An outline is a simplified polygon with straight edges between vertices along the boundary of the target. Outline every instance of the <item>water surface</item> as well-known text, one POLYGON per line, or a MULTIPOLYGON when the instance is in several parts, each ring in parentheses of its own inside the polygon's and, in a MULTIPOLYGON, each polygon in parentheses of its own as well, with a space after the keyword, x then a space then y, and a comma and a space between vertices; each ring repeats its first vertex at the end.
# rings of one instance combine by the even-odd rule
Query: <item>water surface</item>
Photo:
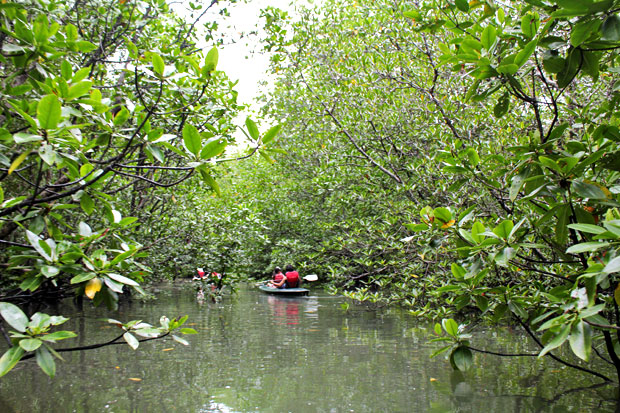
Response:
MULTIPOLYGON (((157 301, 122 303, 117 313, 86 306, 79 312, 69 303, 55 310, 72 317, 66 326, 80 334, 79 342, 67 343, 70 347, 106 341, 118 334, 117 328, 98 321, 102 316, 126 321, 138 318, 155 324, 161 315, 172 317, 189 314, 188 324, 200 333, 185 337, 191 344, 185 347, 168 338, 142 343, 136 352, 125 346, 110 346, 94 350, 63 354, 65 362, 58 362, 56 378, 50 380, 32 360, 21 363, 0 381, 0 412, 7 412, 341 412, 565 412, 614 411, 613 387, 607 386, 576 390, 596 384, 598 380, 550 361, 533 358, 503 358, 476 354, 474 368, 464 374, 454 372, 443 356, 428 358, 440 345, 430 342, 432 330, 399 310, 375 310, 353 305, 346 312, 340 307, 344 299, 313 290, 309 297, 287 298, 266 295, 248 286, 219 303, 198 303, 192 289, 177 285, 160 287, 157 301)), ((493 329, 476 333, 472 346, 507 352, 536 352, 527 338, 509 329, 493 329)))

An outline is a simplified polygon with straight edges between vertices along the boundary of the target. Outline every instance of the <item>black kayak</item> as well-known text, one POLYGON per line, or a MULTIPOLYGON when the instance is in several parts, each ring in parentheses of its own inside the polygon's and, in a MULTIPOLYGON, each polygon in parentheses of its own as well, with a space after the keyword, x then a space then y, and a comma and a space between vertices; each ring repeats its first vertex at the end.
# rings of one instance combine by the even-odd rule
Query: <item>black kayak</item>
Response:
POLYGON ((258 288, 262 291, 269 294, 282 295, 307 295, 309 292, 309 290, 304 288, 287 288, 281 289, 277 288, 269 287, 265 285, 260 285, 258 288))

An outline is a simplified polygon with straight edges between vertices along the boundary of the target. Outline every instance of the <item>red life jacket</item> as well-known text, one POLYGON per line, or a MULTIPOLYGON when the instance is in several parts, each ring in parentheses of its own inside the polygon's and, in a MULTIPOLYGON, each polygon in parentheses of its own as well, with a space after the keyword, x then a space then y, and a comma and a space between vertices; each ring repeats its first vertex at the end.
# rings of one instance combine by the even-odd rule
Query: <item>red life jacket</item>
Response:
POLYGON ((274 280, 276 282, 280 282, 284 277, 285 276, 281 273, 277 273, 276 275, 275 273, 274 280))
POLYGON ((286 282, 288 287, 291 288, 295 288, 299 286, 299 275, 297 271, 290 271, 285 274, 286 276, 286 282))
POLYGON ((205 272, 203 271, 197 270, 197 273, 200 278, 203 278, 205 276, 205 272))

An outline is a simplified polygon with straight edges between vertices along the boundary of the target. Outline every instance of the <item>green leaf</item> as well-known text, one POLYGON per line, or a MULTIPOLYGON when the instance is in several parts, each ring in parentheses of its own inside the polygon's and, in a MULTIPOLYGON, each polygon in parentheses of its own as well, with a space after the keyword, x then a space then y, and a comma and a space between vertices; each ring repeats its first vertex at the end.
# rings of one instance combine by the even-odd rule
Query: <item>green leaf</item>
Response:
POLYGON ((17 364, 25 352, 21 347, 17 346, 13 346, 6 352, 0 358, 0 377, 4 376, 7 373, 17 364))
POLYGON ((93 82, 91 81, 82 81, 78 83, 73 85, 69 89, 68 95, 67 96, 67 100, 71 100, 82 96, 89 93, 93 82))
POLYGON ((213 47, 207 54, 206 58, 205 59, 205 65, 202 70, 204 75, 205 74, 209 73, 215 70, 217 66, 219 57, 219 53, 216 47, 213 47))
POLYGON ((78 41, 74 43, 80 52, 88 53, 97 49, 97 46, 92 43, 88 41, 78 41))
POLYGON ((575 78, 582 64, 582 57, 580 49, 571 48, 569 52, 563 69, 558 73, 557 77, 558 87, 563 88, 567 87, 575 78))
POLYGON ((585 252, 590 252, 595 251, 601 248, 611 245, 610 243, 606 242, 587 242, 576 244, 570 247, 566 251, 566 253, 573 254, 577 254, 585 252))
POLYGON ((458 280, 463 280, 465 276, 466 272, 466 270, 460 265, 456 263, 452 263, 451 266, 451 271, 454 277, 458 280))
POLYGON ((508 307, 513 314, 514 314, 523 320, 525 320, 528 318, 528 314, 521 306, 521 305, 516 302, 512 300, 508 302, 508 307))
POLYGON ((518 52, 515 58, 514 63, 520 67, 523 66, 534 52, 538 41, 535 39, 526 44, 524 48, 518 52))
POLYGON ((191 328, 181 328, 179 331, 183 334, 197 334, 197 331, 195 329, 191 328))
POLYGON ((614 14, 607 17, 601 26, 601 36, 602 40, 611 41, 613 42, 620 41, 620 17, 618 14, 614 14))
POLYGON ((130 333, 129 332, 125 332, 123 336, 124 339, 133 350, 135 350, 139 347, 139 343, 138 339, 130 333))
POLYGON ((451 353, 450 359, 453 365, 460 371, 465 371, 469 369, 473 363, 473 356, 471 351, 468 347, 464 346, 459 346, 451 353))
POLYGON ((570 325, 565 325, 561 330, 543 349, 539 354, 538 357, 542 357, 549 352, 558 347, 562 345, 567 339, 571 329, 570 325))
POLYGON ((136 217, 124 217, 126 218, 122 218, 118 224, 119 226, 126 227, 132 224, 138 220, 138 218, 136 217))
POLYGON ((490 25, 483 30, 481 37, 481 42, 484 48, 488 51, 490 51, 494 45, 497 37, 497 32, 494 26, 490 25))
POLYGON ((598 20, 587 20, 579 23, 574 26, 571 32, 570 38, 570 42, 573 47, 578 47, 587 40, 590 36, 593 30, 595 29, 599 22, 598 20))
POLYGON ((582 320, 578 320, 578 322, 572 326, 569 338, 569 343, 573 353, 586 362, 588 362, 591 354, 592 340, 592 330, 590 326, 582 320))
POLYGON ((582 232, 594 234, 601 234, 607 231, 603 228, 599 226, 590 224, 569 224, 568 227, 579 231, 582 232))
POLYGON ((81 197, 80 198, 80 205, 86 214, 90 215, 94 210, 94 202, 90 196, 85 192, 83 192, 81 197))
POLYGON ((154 72, 161 76, 163 76, 165 65, 164 61, 160 55, 156 53, 152 53, 152 61, 154 72))
POLYGON ((4 302, 0 302, 0 314, 9 325, 19 332, 24 333, 28 325, 29 321, 27 317, 20 308, 10 303, 4 302))
POLYGON ((77 337, 77 334, 71 331, 55 331, 55 332, 40 337, 42 340, 50 342, 54 342, 65 339, 77 337))
POLYGON ((522 16, 521 21, 521 29, 523 34, 528 38, 533 38, 537 33, 540 24, 539 20, 537 16, 531 13, 527 13, 526 15, 522 16))
POLYGON ((63 60, 61 64, 61 72, 62 76, 65 80, 70 81, 73 74, 72 67, 70 63, 65 60, 63 60))
POLYGON ((37 119, 38 119, 40 128, 45 129, 55 129, 57 126, 61 118, 61 105, 56 95, 50 94, 41 99, 37 107, 37 119))
POLYGON ((36 352, 36 361, 39 366, 43 371, 47 375, 52 378, 54 377, 56 368, 54 359, 47 347, 44 346, 39 348, 36 352))
POLYGON ((514 226, 514 223, 510 220, 504 220, 498 225, 493 229, 493 233, 495 234, 499 237, 505 240, 509 240, 508 239, 514 226))
POLYGON ((442 321, 442 325, 445 331, 451 336, 456 338, 458 335, 458 324, 452 319, 443 319, 442 321))
POLYGON ((613 259, 607 264, 603 270, 603 272, 608 274, 615 273, 620 271, 620 256, 613 259))
POLYGON ((469 161, 470 167, 471 165, 474 169, 480 162, 480 158, 475 148, 468 148, 466 152, 469 161))
POLYGON ((256 124, 252 119, 248 117, 245 122, 249 134, 252 139, 257 140, 259 139, 259 131, 256 124))
POLYGON ((83 273, 75 276, 70 280, 70 284, 77 284, 82 282, 87 281, 95 277, 97 273, 91 272, 87 273, 83 273))
POLYGON ((277 136, 281 129, 282 125, 276 125, 272 127, 264 134, 262 141, 264 145, 269 143, 277 136))
POLYGON ((200 169, 200 172, 203 179, 215 192, 218 196, 221 196, 221 190, 219 186, 215 180, 208 172, 203 169, 200 169))
POLYGON ((195 126, 186 123, 184 127, 182 132, 184 144, 187 150, 193 155, 198 156, 202 148, 201 139, 200 134, 195 126))
POLYGON ((112 279, 121 283, 132 286, 138 286, 139 284, 135 281, 128 278, 119 274, 113 273, 108 273, 107 276, 112 279))
POLYGON ((405 224, 405 227, 409 229, 410 230, 415 232, 428 230, 429 226, 427 224, 421 223, 419 224, 405 224))
POLYGON ((597 186, 592 184, 576 180, 574 180, 571 185, 573 191, 583 198, 598 199, 606 199, 607 197, 605 193, 597 186))
POLYGON ((227 147, 228 143, 225 139, 219 137, 215 137, 210 139, 205 145, 200 152, 200 158, 205 160, 210 159, 221 154, 227 147))
POLYGON ((42 341, 36 338, 32 338, 30 339, 24 339, 19 341, 19 346, 28 352, 37 350, 42 345, 42 341))
POLYGON ((46 265, 41 267, 41 274, 43 274, 46 278, 50 278, 55 276, 59 274, 60 272, 59 268, 58 268, 54 266, 46 265))
POLYGON ((455 4, 458 9, 464 12, 468 12, 469 10, 469 4, 467 0, 455 0, 455 4))
POLYGON ((443 222, 441 223, 446 223, 450 222, 453 218, 452 213, 447 208, 443 207, 438 207, 433 210, 433 216, 437 219, 438 219, 443 222))
POLYGON ((114 126, 119 127, 123 125, 129 118, 130 114, 129 110, 125 107, 122 107, 120 111, 114 116, 113 122, 114 126))

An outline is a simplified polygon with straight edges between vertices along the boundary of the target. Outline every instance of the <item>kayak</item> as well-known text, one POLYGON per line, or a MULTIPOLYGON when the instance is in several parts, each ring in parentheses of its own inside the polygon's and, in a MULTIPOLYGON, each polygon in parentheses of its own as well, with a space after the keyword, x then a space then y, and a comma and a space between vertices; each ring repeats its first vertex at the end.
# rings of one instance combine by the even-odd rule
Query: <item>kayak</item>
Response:
POLYGON ((267 285, 261 285, 257 287, 262 291, 269 294, 284 295, 307 295, 309 292, 309 290, 304 288, 289 288, 281 289, 265 286, 267 285))

